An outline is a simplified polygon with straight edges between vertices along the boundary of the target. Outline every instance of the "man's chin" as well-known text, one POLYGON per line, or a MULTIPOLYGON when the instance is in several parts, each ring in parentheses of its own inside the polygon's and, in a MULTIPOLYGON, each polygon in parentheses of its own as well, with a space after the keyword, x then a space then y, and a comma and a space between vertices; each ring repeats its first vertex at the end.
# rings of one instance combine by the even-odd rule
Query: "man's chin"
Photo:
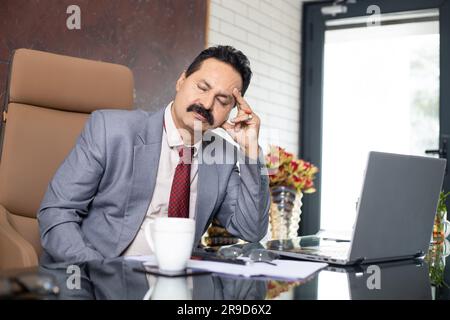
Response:
POLYGON ((212 125, 211 127, 206 121, 201 121, 195 118, 190 127, 193 131, 199 131, 203 132, 209 129, 212 129, 212 125))

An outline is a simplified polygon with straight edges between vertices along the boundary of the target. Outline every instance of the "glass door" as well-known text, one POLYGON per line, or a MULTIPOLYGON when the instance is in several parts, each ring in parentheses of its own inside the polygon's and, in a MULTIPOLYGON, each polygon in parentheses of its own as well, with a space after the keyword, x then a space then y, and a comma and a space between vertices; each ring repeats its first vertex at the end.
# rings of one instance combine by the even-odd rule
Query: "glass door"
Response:
POLYGON ((449 11, 448 1, 354 1, 340 4, 342 14, 338 15, 339 10, 328 10, 337 4, 305 5, 305 28, 310 36, 304 44, 304 80, 301 149, 302 156, 319 165, 321 172, 317 182, 319 192, 305 201, 302 234, 316 233, 319 229, 332 230, 351 230, 356 216, 356 204, 361 190, 363 174, 369 151, 376 151, 445 157, 446 134, 449 123, 448 111, 443 109, 444 104, 448 106, 449 98, 444 86, 449 83, 443 69, 448 63, 448 43, 443 36, 449 32, 442 29, 448 23, 449 11), (326 13, 334 11, 334 16, 326 13))
MULTIPOLYGON (((332 26, 325 31, 323 102, 321 208, 321 220, 320 229, 350 230, 355 219, 355 203, 360 192, 368 151, 376 151, 422 155, 426 149, 438 149, 439 135, 439 31, 438 12, 431 15, 435 20, 423 22, 402 22, 374 27, 349 27, 343 24, 351 22, 346 19, 341 22, 335 20, 332 26)), ((407 14, 410 18, 415 15, 407 14)))

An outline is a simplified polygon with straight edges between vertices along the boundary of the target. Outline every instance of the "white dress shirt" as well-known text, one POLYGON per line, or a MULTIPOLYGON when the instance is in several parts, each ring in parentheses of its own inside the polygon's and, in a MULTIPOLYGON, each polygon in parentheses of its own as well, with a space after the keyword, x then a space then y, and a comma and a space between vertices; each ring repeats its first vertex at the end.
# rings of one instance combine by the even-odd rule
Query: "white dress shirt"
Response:
MULTIPOLYGON (((173 102, 171 102, 166 108, 164 117, 165 129, 162 136, 160 157, 155 187, 152 198, 145 217, 136 236, 124 254, 125 256, 146 255, 153 254, 146 240, 144 233, 145 225, 157 217, 167 217, 169 200, 172 183, 176 168, 180 160, 179 154, 176 148, 183 145, 183 141, 174 123, 171 111, 173 102)), ((200 140, 192 146, 195 147, 192 160, 191 169, 190 201, 189 206, 189 217, 195 220, 195 208, 197 196, 198 160, 198 151, 202 140, 200 140)))

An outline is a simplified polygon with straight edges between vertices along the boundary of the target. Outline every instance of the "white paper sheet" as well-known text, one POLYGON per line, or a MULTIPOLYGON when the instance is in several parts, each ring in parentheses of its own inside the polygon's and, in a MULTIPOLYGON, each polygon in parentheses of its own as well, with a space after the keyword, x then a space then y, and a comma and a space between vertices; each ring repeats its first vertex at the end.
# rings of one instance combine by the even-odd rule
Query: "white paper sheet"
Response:
MULTIPOLYGON (((327 264, 314 262, 293 260, 273 260, 272 262, 276 263, 276 266, 259 262, 251 262, 247 259, 248 263, 244 265, 211 261, 189 259, 188 264, 188 268, 206 270, 216 273, 223 274, 236 275, 250 277, 268 277, 284 279, 303 280, 308 278, 323 268, 327 267, 327 264)), ((156 260, 154 256, 141 256, 139 257, 127 257, 127 259, 135 260, 144 262, 145 265, 156 265, 156 260)))
POLYGON ((130 260, 137 261, 146 262, 146 264, 153 265, 153 263, 156 264, 156 259, 154 255, 146 255, 144 256, 125 256, 124 259, 126 260, 130 260))
POLYGON ((218 262, 195 260, 190 260, 187 267, 198 269, 203 269, 217 273, 239 275, 250 277, 263 276, 286 279, 306 279, 321 269, 326 267, 327 263, 320 263, 304 261, 284 260, 273 260, 272 262, 276 263, 276 266, 265 263, 257 262, 250 262, 246 265, 242 265, 218 262))

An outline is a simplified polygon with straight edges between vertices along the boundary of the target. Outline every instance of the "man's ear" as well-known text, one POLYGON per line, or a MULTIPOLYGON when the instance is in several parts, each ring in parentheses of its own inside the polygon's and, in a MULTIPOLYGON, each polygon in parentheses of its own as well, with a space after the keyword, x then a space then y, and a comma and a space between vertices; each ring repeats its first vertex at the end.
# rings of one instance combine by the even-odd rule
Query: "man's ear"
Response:
POLYGON ((186 78, 186 71, 185 72, 184 70, 178 79, 176 83, 176 91, 177 93, 180 89, 186 78))

